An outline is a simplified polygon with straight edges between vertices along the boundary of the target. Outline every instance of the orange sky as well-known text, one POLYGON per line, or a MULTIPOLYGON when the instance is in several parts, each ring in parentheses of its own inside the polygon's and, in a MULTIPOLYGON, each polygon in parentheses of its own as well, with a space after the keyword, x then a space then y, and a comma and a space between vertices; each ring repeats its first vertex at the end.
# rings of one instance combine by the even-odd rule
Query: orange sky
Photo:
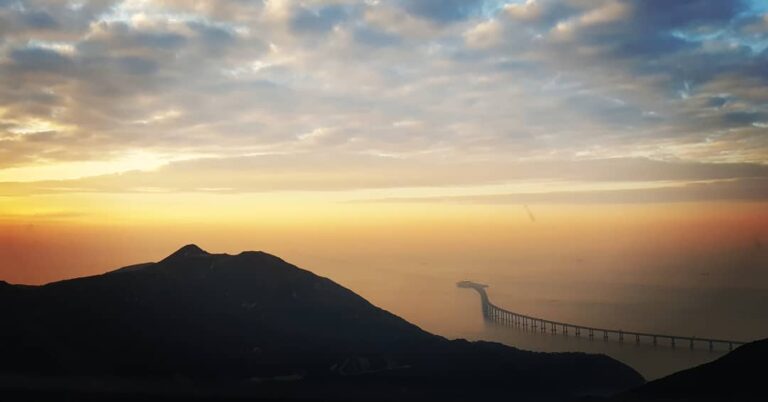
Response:
MULTIPOLYGON (((85 204, 81 210, 73 210, 61 215, 33 215, 6 217, 0 221, 0 279, 19 283, 39 283, 97 273, 133 263, 158 260, 185 243, 196 243, 213 252, 236 252, 253 249, 268 251, 308 268, 339 278, 365 275, 366 265, 385 257, 395 271, 398 264, 419 265, 424 274, 445 269, 484 272, 483 264, 526 272, 544 267, 565 272, 577 261, 596 261, 600 271, 619 277, 635 268, 623 266, 630 261, 644 272, 660 272, 671 262, 755 249, 768 242, 768 209, 765 204, 756 202, 590 205, 541 204, 529 206, 536 222, 531 220, 522 205, 453 204, 449 203, 327 203, 313 206, 253 204, 248 208, 235 207, 243 202, 242 196, 217 196, 206 202, 218 205, 199 204, 197 208, 183 203, 195 199, 174 196, 178 203, 116 203, 102 209, 85 204)), ((740 269, 736 260, 720 269, 740 269)), ((662 278, 646 278, 651 282, 662 278)))
MULTIPOLYGON (((77 1, 0 2, 0 280, 34 284, 96 273, 133 263, 160 259, 188 242, 216 252, 262 249, 341 282, 385 304, 412 280, 517 277, 709 286, 764 286, 768 237, 768 83, 764 73, 768 12, 759 2, 738 2, 731 8, 688 7, 678 1, 652 8, 617 1, 355 1, 351 0, 273 1, 77 1)), ((403 309, 419 309, 418 303, 401 303, 403 309)))

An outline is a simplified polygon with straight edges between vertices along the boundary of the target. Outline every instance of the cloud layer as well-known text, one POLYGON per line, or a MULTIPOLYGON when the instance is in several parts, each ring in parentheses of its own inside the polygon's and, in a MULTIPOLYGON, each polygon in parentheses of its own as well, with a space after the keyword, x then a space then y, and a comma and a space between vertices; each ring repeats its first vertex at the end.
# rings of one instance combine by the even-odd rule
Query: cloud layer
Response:
POLYGON ((199 188, 232 188, 238 191, 264 191, 275 188, 275 180, 253 178, 284 174, 287 189, 319 189, 486 184, 536 178, 600 181, 618 171, 610 180, 708 180, 764 178, 768 151, 768 12, 747 1, 702 0, 658 1, 625 0, 449 1, 218 1, 132 0, 98 1, 0 0, 0 173, 6 182, 41 181, 36 184, 3 184, 4 193, 37 192, 57 175, 29 176, 30 167, 98 161, 123 161, 139 153, 153 166, 171 163, 160 169, 114 176, 103 175, 140 166, 84 172, 74 186, 125 192, 137 187, 189 188, 184 175, 196 174, 199 188))

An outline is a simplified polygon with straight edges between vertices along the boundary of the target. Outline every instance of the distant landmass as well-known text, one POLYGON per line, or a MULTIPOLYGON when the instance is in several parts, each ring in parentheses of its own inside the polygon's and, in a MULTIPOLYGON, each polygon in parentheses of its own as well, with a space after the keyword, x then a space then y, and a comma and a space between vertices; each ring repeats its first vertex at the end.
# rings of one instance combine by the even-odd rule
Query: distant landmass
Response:
POLYGON ((632 401, 641 402, 664 401, 668 402, 701 401, 755 402, 768 400, 768 378, 766 367, 768 360, 768 338, 743 345, 726 355, 712 362, 673 374, 646 384, 616 397, 615 401, 632 401))
POLYGON ((0 284, 0 400, 103 400, 147 397, 177 400, 301 400, 396 401, 572 400, 591 395, 611 395, 644 384, 643 378, 630 367, 606 356, 577 353, 533 353, 495 343, 450 340, 432 334, 376 306, 342 286, 264 252, 244 252, 236 255, 210 254, 190 244, 159 262, 134 265, 100 275, 62 281, 40 286, 0 284))

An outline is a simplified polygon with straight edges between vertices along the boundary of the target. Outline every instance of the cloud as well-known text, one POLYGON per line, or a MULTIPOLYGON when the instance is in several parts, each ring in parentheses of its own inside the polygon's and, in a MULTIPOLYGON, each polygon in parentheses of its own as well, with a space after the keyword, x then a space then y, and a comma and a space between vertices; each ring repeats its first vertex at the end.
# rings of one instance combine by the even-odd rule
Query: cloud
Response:
POLYGON ((752 201, 763 202, 768 196, 768 179, 746 179, 742 180, 711 183, 705 183, 644 189, 602 190, 594 191, 561 191, 530 193, 516 193, 468 196, 383 198, 367 200, 363 202, 375 202, 432 203, 436 202, 449 203, 494 204, 521 204, 525 205, 533 203, 552 204, 615 204, 660 203, 722 201, 752 201))
POLYGON ((24 40, 32 36, 40 40, 58 40, 73 39, 81 36, 88 28, 91 23, 107 13, 120 1, 118 0, 64 1, 42 0, 27 0, 22 2, 18 1, 9 1, 0 3, 0 38, 8 40, 24 40))
POLYGON ((498 45, 502 39, 501 33, 502 31, 498 22, 494 20, 489 20, 478 24, 474 27, 465 33, 465 36, 468 46, 473 47, 485 48, 498 45))
MULTIPOLYGON (((148 188, 187 192, 204 191, 214 188, 236 193, 279 191, 338 191, 394 188, 491 186, 505 185, 511 188, 535 184, 545 192, 554 194, 553 199, 562 200, 567 198, 565 194, 557 195, 555 189, 563 183, 586 183, 584 192, 574 195, 573 199, 589 198, 589 193, 604 198, 611 194, 625 194, 623 190, 616 192, 601 191, 604 187, 633 188, 636 182, 646 188, 631 191, 626 194, 640 194, 640 199, 648 201, 659 191, 666 191, 668 196, 695 200, 756 198, 765 194, 762 190, 768 179, 768 166, 753 164, 717 164, 661 162, 644 159, 613 159, 564 162, 558 161, 538 162, 494 161, 450 161, 432 158, 397 158, 341 152, 332 154, 305 153, 195 159, 173 162, 153 170, 137 171, 67 180, 47 180, 22 183, 0 182, 0 195, 14 195, 67 192, 133 192, 148 188), (753 194, 747 189, 750 183, 756 184, 753 194)), ((335 142, 337 133, 331 129, 318 129, 300 136, 302 142, 335 142)))
MULTIPOLYGON (((768 154, 768 56, 764 13, 738 1, 533 0, 524 2, 482 1, 211 1, 94 1, 66 2, 35 0, 0 4, 0 171, 76 162, 122 160, 139 151, 159 157, 152 165, 204 156, 214 160, 238 160, 249 173, 249 155, 286 155, 267 159, 261 171, 305 175, 312 171, 288 168, 311 155, 327 155, 350 164, 338 172, 360 171, 347 177, 330 168, 327 179, 288 182, 290 188, 356 188, 368 186, 469 184, 556 176, 568 180, 646 180, 725 180, 737 169, 760 169, 768 154), (570 175, 557 165, 595 173, 570 175), (430 169, 408 179, 410 169, 430 169), (371 168, 360 160, 377 160, 371 168)), ((259 181, 225 186, 249 192, 262 186, 259 181)), ((164 187, 168 185, 150 174, 129 173, 137 177, 164 187)), ((94 187, 127 189, 126 178, 111 178, 115 184, 94 187)), ((186 165, 173 163, 162 173, 172 177, 186 165)), ((218 187, 213 176, 205 187, 218 187)))
POLYGON ((295 12, 290 21, 291 28, 296 32, 312 34, 324 33, 330 30, 337 24, 346 18, 346 10, 343 6, 337 5, 331 5, 313 10, 301 7, 295 12))
POLYGON ((23 13, 23 18, 22 18, 24 25, 30 28, 35 29, 54 29, 60 26, 59 25, 58 22, 48 13, 44 11, 33 11, 35 12, 23 13))
POLYGON ((11 50, 9 57, 12 62, 12 68, 24 71, 30 71, 34 72, 38 71, 53 72, 62 74, 66 73, 66 70, 72 67, 72 60, 64 55, 52 50, 42 48, 30 47, 24 47, 11 50))

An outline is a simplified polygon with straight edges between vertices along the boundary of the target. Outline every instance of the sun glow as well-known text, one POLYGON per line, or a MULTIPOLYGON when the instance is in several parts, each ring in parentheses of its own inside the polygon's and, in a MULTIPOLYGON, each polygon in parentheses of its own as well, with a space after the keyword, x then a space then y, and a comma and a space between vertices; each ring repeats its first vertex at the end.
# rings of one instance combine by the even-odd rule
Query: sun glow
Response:
MULTIPOLYGON (((199 157, 199 154, 191 155, 171 155, 138 150, 127 152, 113 159, 107 160, 55 161, 48 162, 42 161, 30 166, 13 167, 5 169, 0 169, 0 182, 20 182, 55 181, 70 180, 94 176, 117 174, 130 171, 151 171, 159 168, 171 162, 199 157)), ((63 183, 62 188, 67 187, 63 183)))

